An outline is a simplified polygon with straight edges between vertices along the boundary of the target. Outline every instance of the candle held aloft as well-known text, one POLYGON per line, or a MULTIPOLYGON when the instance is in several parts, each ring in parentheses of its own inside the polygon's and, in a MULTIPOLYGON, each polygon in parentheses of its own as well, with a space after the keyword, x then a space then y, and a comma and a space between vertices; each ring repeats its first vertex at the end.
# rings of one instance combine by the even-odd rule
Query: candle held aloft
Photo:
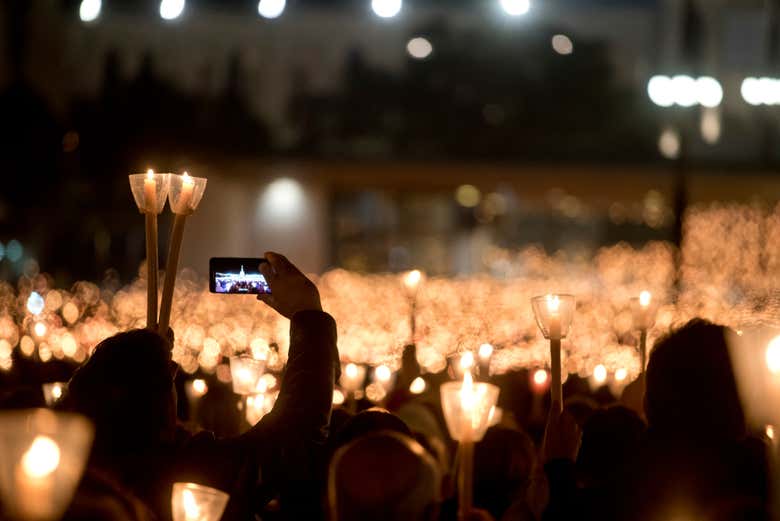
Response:
POLYGON ((157 185, 153 170, 149 169, 147 172, 146 178, 144 180, 144 191, 145 213, 156 213, 157 199, 157 185))

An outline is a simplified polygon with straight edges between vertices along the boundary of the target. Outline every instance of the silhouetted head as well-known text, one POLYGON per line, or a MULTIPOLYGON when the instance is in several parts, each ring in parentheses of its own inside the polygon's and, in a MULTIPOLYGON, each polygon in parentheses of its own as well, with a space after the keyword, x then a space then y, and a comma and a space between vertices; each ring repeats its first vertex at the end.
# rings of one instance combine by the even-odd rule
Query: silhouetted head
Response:
POLYGON ((639 446, 645 430, 645 424, 636 413, 622 406, 616 406, 609 408, 595 411, 586 422, 582 431, 582 443, 578 454, 577 465, 586 486, 602 484, 618 476, 620 472, 636 453, 639 446))
POLYGON ((483 440, 476 444, 474 476, 475 486, 474 496, 475 506, 487 510, 496 519, 501 519, 508 508, 518 500, 526 500, 529 487, 536 472, 537 458, 533 442, 527 434, 517 430, 495 427, 488 430, 483 440))
POLYGON ((651 429, 669 436, 690 439, 714 438, 719 439, 730 439, 742 437, 745 431, 745 419, 738 395, 727 344, 728 329, 701 319, 695 319, 657 341, 650 357, 646 377, 645 411, 651 429))
POLYGON ((342 447, 335 455, 330 467, 328 483, 330 521, 433 521, 437 518, 440 499, 441 478, 436 464, 432 457, 412 438, 395 432, 385 431, 362 437, 342 447))
POLYGON ((95 451, 105 453, 141 450, 155 446, 170 439, 175 429, 175 410, 176 396, 173 384, 176 366, 172 361, 169 341, 154 332, 141 329, 120 333, 101 342, 86 363, 79 368, 73 376, 69 385, 67 398, 68 406, 92 419, 96 427, 95 451))
POLYGON ((334 448, 340 447, 362 436, 381 431, 391 431, 410 436, 413 434, 405 423, 397 416, 382 408, 375 407, 361 412, 353 416, 347 420, 339 431, 334 434, 333 443, 334 448))

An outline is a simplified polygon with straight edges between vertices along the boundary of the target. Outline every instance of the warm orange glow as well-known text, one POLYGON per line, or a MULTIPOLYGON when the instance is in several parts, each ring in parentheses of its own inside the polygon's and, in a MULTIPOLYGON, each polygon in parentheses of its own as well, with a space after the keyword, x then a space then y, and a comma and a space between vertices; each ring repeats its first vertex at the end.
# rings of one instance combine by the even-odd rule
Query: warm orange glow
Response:
POLYGON ((459 362, 461 370, 466 371, 470 370, 474 365, 474 361, 475 363, 473 352, 467 351, 462 354, 459 362))
POLYGON ((422 279, 422 271, 415 269, 406 273, 403 277, 403 283, 406 288, 412 291, 416 290, 422 279))
POLYGON ((153 180, 154 178, 154 172, 152 169, 148 169, 147 172, 147 179, 149 180, 153 180))
POLYGON ((338 389, 334 389, 333 393, 332 404, 335 405, 342 405, 345 401, 345 397, 343 393, 343 392, 338 389))
POLYGON ((425 381, 422 377, 416 377, 410 385, 409 390, 412 394, 422 394, 426 389, 427 385, 425 381))
POLYGON ((41 322, 37 322, 34 326, 34 332, 36 336, 41 337, 45 336, 47 332, 47 327, 45 323, 41 322))
POLYGON ((545 384, 548 379, 548 372, 543 369, 539 369, 534 372, 533 379, 534 383, 540 386, 545 384))
POLYGON ((60 450, 58 444, 53 440, 47 436, 39 435, 34 440, 32 444, 22 457, 21 463, 23 471, 28 477, 40 479, 53 473, 59 465, 60 461, 60 450))
POLYGON ((478 352, 479 357, 484 360, 485 360, 491 357, 494 349, 492 345, 487 343, 485 343, 480 345, 478 352))
POLYGON ((604 383, 607 379, 608 374, 607 370, 605 366, 600 364, 594 368, 593 375, 594 380, 599 384, 604 383))
POLYGON ((766 363, 768 368, 771 373, 776 373, 780 372, 780 336, 779 336, 772 339, 768 344, 766 350, 766 363))
POLYGON ((650 304, 652 296, 650 292, 645 290, 640 293, 639 300, 640 306, 644 308, 648 307, 650 304))
POLYGON ((624 368, 620 368, 615 371, 615 380, 619 382, 623 381, 627 378, 628 374, 627 370, 624 368))
POLYGON ((377 380, 382 383, 386 383, 389 382, 392 376, 392 373, 389 367, 383 364, 379 366, 375 369, 375 376, 377 380))
POLYGON ((350 363, 346 365, 345 369, 345 373, 348 378, 352 379, 357 378, 358 374, 358 368, 354 363, 350 363))
POLYGON ((208 387, 204 379, 194 379, 192 383, 193 394, 197 396, 202 396, 206 394, 208 390, 208 387))
POLYGON ((558 313, 560 306, 560 299, 558 295, 546 295, 546 299, 548 311, 551 313, 558 313))

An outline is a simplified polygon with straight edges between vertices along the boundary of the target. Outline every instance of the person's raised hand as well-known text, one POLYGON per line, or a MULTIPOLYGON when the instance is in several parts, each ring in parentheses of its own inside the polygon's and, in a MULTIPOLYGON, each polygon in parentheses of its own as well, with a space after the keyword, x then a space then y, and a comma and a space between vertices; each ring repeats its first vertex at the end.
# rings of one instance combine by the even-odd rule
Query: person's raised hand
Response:
POLYGON ((272 252, 266 252, 265 257, 267 261, 260 264, 259 269, 265 278, 271 290, 271 294, 259 294, 257 298, 265 303, 287 318, 291 318, 296 312, 311 310, 321 311, 322 309, 319 293, 315 285, 296 267, 285 256, 272 252))
POLYGON ((564 459, 572 461, 576 461, 581 439, 581 434, 580 429, 572 415, 566 411, 559 412, 560 408, 555 401, 551 407, 545 432, 543 446, 543 459, 545 463, 557 459, 564 459))

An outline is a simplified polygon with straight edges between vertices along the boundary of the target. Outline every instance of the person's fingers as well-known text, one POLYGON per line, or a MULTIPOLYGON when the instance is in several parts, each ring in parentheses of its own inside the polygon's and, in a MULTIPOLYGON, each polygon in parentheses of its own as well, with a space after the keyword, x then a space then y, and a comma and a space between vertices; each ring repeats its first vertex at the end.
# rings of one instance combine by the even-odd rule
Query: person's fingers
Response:
POLYGON ((274 280, 275 274, 273 268, 269 262, 261 262, 258 268, 260 272, 264 277, 269 285, 273 289, 274 280))
POLYGON ((276 309, 276 303, 273 295, 265 293, 266 294, 258 294, 256 299, 263 302, 272 308, 276 309))
POLYGON ((265 256, 277 274, 282 274, 293 270, 295 268, 293 266, 286 257, 280 254, 273 252, 266 252, 265 256))

